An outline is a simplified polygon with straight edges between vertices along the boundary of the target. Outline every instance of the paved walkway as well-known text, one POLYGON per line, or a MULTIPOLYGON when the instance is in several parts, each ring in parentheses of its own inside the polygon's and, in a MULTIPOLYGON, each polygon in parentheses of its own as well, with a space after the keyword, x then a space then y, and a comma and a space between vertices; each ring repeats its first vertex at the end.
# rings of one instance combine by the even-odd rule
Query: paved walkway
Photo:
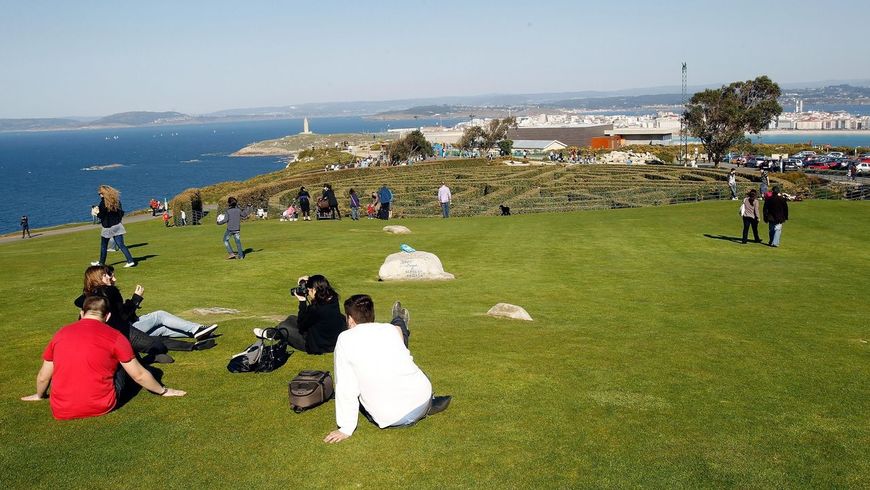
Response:
MULTIPOLYGON (((90 230, 99 230, 99 224, 92 224, 89 223, 80 225, 60 228, 41 229, 31 230, 32 237, 25 240, 37 239, 46 236, 59 235, 80 232, 90 230)), ((152 219, 162 219, 162 215, 153 217, 149 214, 143 213, 124 217, 124 223, 129 223, 146 221, 152 219)), ((20 231, 0 237, 0 244, 23 241, 20 231)))

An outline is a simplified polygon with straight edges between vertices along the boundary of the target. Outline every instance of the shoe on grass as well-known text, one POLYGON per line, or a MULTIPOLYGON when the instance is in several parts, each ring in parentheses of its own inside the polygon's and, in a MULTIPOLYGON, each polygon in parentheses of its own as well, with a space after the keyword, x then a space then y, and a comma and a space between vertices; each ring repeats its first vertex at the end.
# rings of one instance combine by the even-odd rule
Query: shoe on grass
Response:
POLYGON ((122 267, 127 268, 135 267, 137 265, 136 262, 128 262, 122 267))
POLYGON ((212 348, 216 346, 216 340, 212 338, 208 338, 210 339, 201 340, 194 343, 192 350, 206 350, 212 348))
POLYGON ((229 260, 236 259, 236 255, 234 254, 229 254, 226 259, 229 260))
POLYGON ((217 324, 213 324, 209 326, 202 326, 193 333, 193 338, 197 339, 197 340, 201 339, 206 338, 219 327, 217 324))
POLYGON ((267 336, 266 331, 266 329, 260 328, 254 328, 253 331, 254 336, 259 339, 273 340, 272 336, 267 336))
POLYGON ((427 413, 427 417, 433 415, 443 411, 447 409, 452 399, 452 396, 434 396, 431 403, 430 407, 427 413))
POLYGON ((410 326, 409 325, 410 319, 410 315, 409 311, 405 308, 403 308, 400 301, 396 301, 392 308, 392 318, 401 318, 404 322, 406 327, 410 326))
POLYGON ((94 261, 89 264, 92 266, 98 266, 103 265, 98 261, 94 261))
POLYGON ((165 364, 169 364, 174 363, 174 360, 170 355, 166 354, 158 354, 154 356, 153 361, 155 363, 165 364))

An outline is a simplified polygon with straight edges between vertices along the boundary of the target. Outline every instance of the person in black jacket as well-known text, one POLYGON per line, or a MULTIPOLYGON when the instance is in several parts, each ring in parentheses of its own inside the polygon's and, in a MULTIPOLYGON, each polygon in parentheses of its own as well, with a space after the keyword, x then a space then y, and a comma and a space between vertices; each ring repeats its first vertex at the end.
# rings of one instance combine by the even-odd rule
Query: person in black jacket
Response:
POLYGON ((323 197, 327 202, 329 206, 329 210, 331 214, 332 219, 336 219, 340 220, 341 216, 340 212, 338 208, 338 202, 334 192, 330 184, 325 184, 323 191, 323 197))
POLYGON ((124 235, 126 231, 122 223, 122 219, 124 215, 120 200, 120 192, 108 185, 101 185, 98 191, 101 198, 98 207, 98 213, 97 217, 100 221, 102 227, 101 234, 101 239, 100 256, 99 261, 90 263, 93 266, 103 265, 106 259, 108 243, 110 239, 114 238, 117 248, 123 253, 127 261, 124 267, 135 267, 136 263, 129 251, 124 242, 124 235))
POLYGON ((769 246, 774 247, 778 247, 780 242, 781 235, 784 222, 788 220, 788 208, 787 201, 781 194, 779 186, 774 186, 772 190, 772 196, 764 202, 763 211, 764 220, 769 226, 769 246))
POLYGON ((297 194, 297 199, 299 202, 303 221, 310 221, 310 194, 303 185, 297 194))
POLYGON ((188 351, 205 349, 216 345, 213 339, 202 340, 195 343, 148 335, 132 326, 138 319, 137 311, 143 301, 142 286, 137 285, 135 293, 130 299, 125 301, 120 291, 115 285, 114 267, 109 266, 91 266, 85 270, 83 292, 73 303, 81 310, 86 296, 100 296, 106 298, 109 303, 109 316, 107 324, 121 333, 130 340, 131 344, 136 352, 148 354, 150 360, 155 362, 170 363, 175 361, 167 354, 168 350, 188 351))
MULTIPOLYGON (((333 353, 338 335, 346 329, 346 320, 340 309, 339 302, 339 295, 331 286, 323 275, 301 276, 299 282, 305 281, 306 296, 299 295, 295 288, 292 292, 299 303, 298 316, 291 315, 275 328, 287 338, 289 344, 296 349, 311 354, 333 353)), ((255 329, 255 334, 263 334, 259 329, 255 329)))

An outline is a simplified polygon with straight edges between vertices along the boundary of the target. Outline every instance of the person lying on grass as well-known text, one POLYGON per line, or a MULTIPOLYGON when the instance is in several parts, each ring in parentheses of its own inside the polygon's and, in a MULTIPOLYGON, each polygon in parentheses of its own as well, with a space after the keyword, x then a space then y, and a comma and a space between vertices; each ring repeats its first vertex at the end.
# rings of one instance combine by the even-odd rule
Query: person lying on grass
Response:
POLYGON ((20 398, 24 401, 35 401, 45 399, 51 384, 50 406, 54 417, 59 420, 83 418, 104 415, 122 404, 132 397, 130 379, 150 392, 162 396, 184 396, 186 392, 162 386, 136 359, 130 342, 122 334, 105 323, 110 317, 108 299, 97 296, 89 296, 84 301, 79 321, 63 327, 54 335, 43 353, 43 362, 36 379, 36 394, 20 398))
POLYGON ((347 319, 347 329, 338 336, 334 357, 336 381, 335 400, 337 429, 329 433, 323 440, 327 443, 335 443, 350 438, 356 428, 360 411, 371 422, 382 428, 410 426, 426 417, 447 409, 451 396, 433 397, 431 382, 415 363, 407 347, 409 332, 407 325, 409 318, 409 312, 397 301, 393 307, 393 319, 391 323, 375 323, 374 305, 370 295, 353 295, 345 301, 344 306, 347 319))
POLYGON ((207 349, 216 346, 216 341, 211 337, 217 325, 206 326, 189 322, 167 312, 160 310, 138 317, 137 312, 143 300, 144 288, 138 284, 131 298, 125 301, 116 285, 116 277, 112 266, 89 266, 84 273, 83 293, 73 303, 80 309, 86 296, 101 296, 108 299, 111 316, 107 323, 126 336, 137 352, 147 353, 156 362, 173 362, 172 358, 167 354, 168 350, 186 351, 207 349), (169 337, 191 337, 195 342, 180 341, 169 337))

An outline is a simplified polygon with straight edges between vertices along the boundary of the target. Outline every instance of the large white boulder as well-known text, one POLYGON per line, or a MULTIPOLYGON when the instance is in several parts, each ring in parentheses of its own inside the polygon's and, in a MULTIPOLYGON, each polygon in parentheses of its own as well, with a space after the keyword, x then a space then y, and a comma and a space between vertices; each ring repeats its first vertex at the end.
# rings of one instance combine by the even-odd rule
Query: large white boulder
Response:
POLYGON ((488 310, 487 315, 495 317, 504 317, 514 319, 529 321, 533 321, 533 319, 525 309, 519 306, 506 303, 498 303, 488 310))
POLYGON ((411 230, 404 226, 398 225, 388 225, 383 228, 383 231, 390 233, 397 234, 410 234, 411 230))
POLYGON ((454 275, 444 271, 442 263, 437 256, 428 252, 417 251, 410 253, 400 252, 389 255, 379 269, 379 279, 383 281, 408 280, 447 280, 454 279, 454 275))

